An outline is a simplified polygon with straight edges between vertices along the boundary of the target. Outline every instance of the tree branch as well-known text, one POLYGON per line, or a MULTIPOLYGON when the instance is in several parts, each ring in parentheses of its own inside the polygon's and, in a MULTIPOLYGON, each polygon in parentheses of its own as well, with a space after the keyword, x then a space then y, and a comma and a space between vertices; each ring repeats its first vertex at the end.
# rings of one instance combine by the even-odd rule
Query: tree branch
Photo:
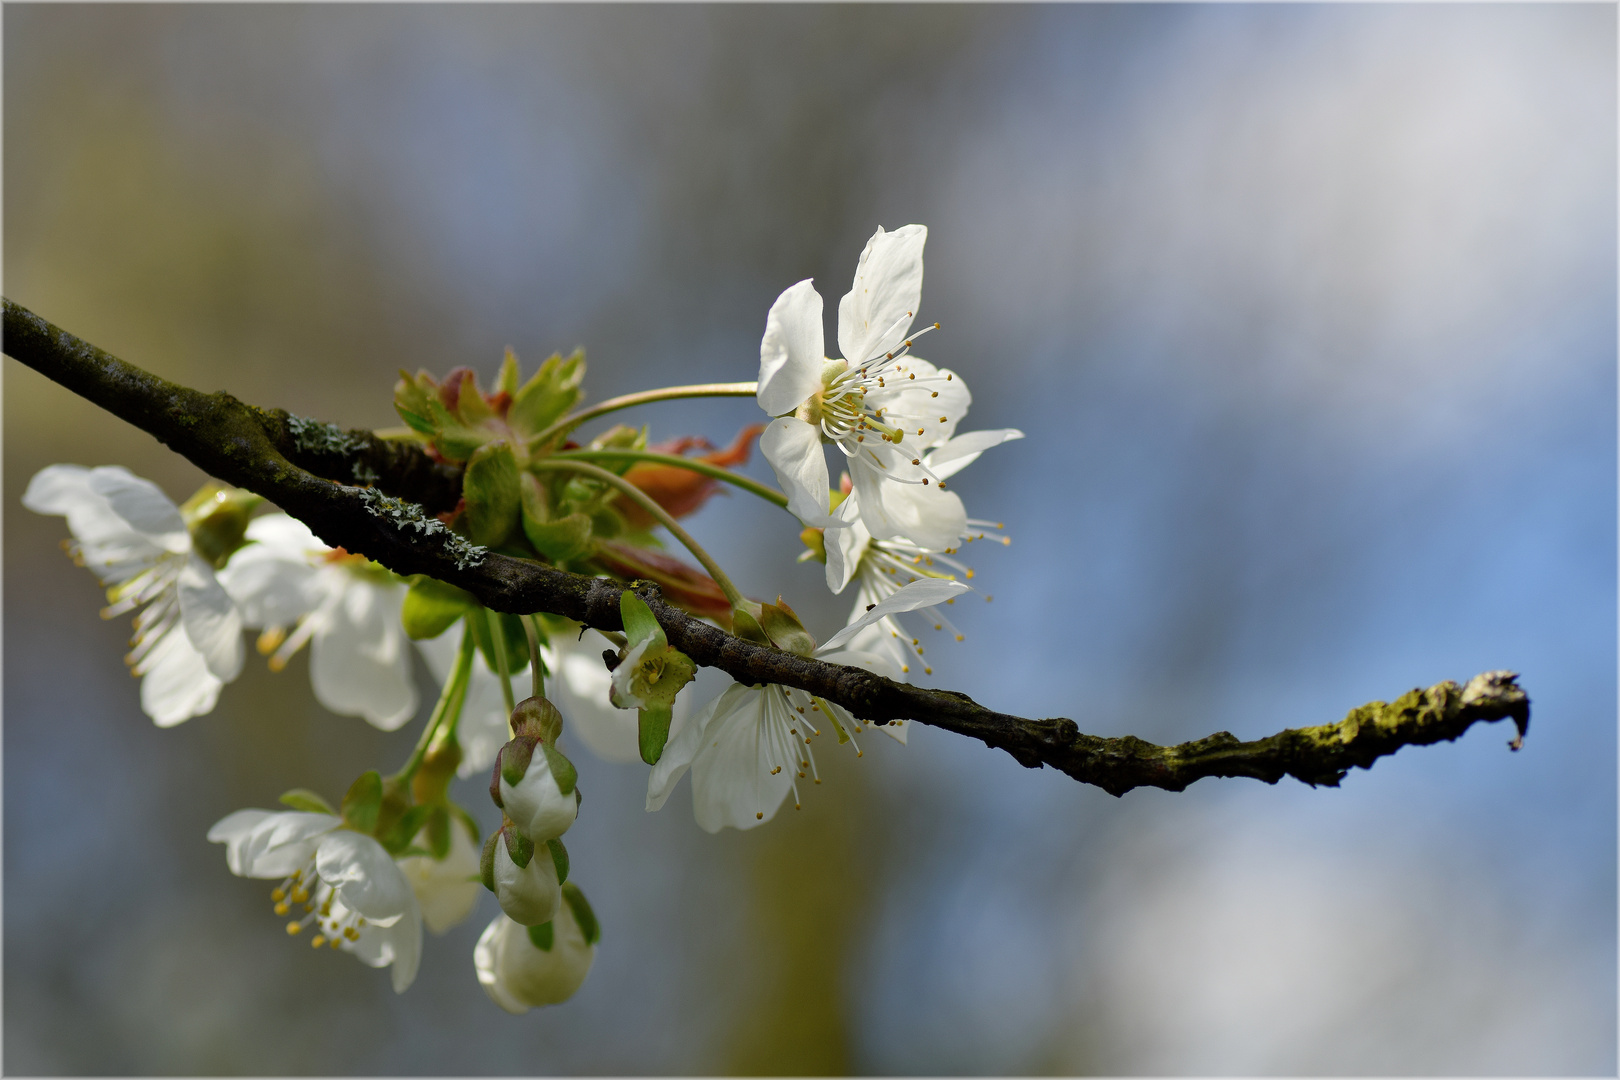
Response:
MULTIPOLYGON (((601 630, 620 631, 619 582, 573 574, 472 546, 431 515, 454 506, 460 495, 460 471, 434 462, 418 447, 246 405, 227 393, 206 394, 160 379, 67 333, 7 299, 4 303, 4 352, 45 376, 140 428, 220 480, 253 491, 307 524, 325 543, 361 553, 402 575, 426 574, 466 589, 492 610, 520 614, 541 611, 565 616, 601 630)), ((1337 724, 1291 730, 1246 743, 1225 732, 1168 748, 1130 736, 1105 738, 1083 734, 1069 718, 1028 719, 989 710, 962 694, 894 682, 858 668, 832 664, 743 641, 664 602, 653 584, 637 586, 673 644, 701 665, 717 667, 742 683, 777 683, 805 690, 874 723, 906 718, 979 739, 1033 769, 1046 764, 1116 795, 1143 785, 1177 791, 1203 777, 1249 777, 1271 783, 1290 775, 1308 784, 1336 786, 1352 766, 1364 767, 1402 747, 1455 739, 1477 721, 1514 720, 1516 750, 1529 723, 1529 699, 1509 671, 1479 674, 1462 688, 1452 681, 1358 708, 1337 724)))

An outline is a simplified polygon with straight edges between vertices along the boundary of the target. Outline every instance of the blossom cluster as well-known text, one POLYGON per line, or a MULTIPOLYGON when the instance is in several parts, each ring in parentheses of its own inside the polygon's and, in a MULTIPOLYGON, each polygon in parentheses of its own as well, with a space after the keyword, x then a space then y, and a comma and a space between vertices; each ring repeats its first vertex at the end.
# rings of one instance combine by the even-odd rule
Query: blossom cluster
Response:
MULTIPOLYGON (((211 482, 178 507, 157 486, 116 466, 54 465, 35 475, 22 500, 32 511, 66 516, 72 554, 107 586, 106 618, 136 612, 128 665, 141 680, 141 708, 164 728, 212 711, 243 668, 245 630, 276 672, 307 646, 312 693, 325 708, 394 732, 420 712, 413 666, 421 664, 442 690, 404 767, 360 774, 336 805, 301 787, 282 795, 283 810, 237 809, 208 830, 235 875, 274 881, 270 904, 290 935, 389 969, 397 992, 416 978, 423 927, 438 934, 471 915, 482 883, 501 908, 473 951, 478 978, 496 1004, 513 1013, 569 999, 589 973, 601 927, 571 872, 564 840, 582 805, 578 771, 559 745, 566 732, 604 760, 649 766, 646 810, 657 811, 689 772, 696 822, 707 831, 759 827, 819 778, 812 744, 826 729, 855 752, 872 723, 797 687, 730 683, 703 705, 692 702, 696 670, 634 588, 621 593, 622 633, 592 630, 553 615, 495 613, 458 587, 423 576, 403 578, 360 554, 327 546, 303 522, 265 507, 258 496, 211 482), (452 779, 486 773, 500 824, 490 832, 449 796, 452 779)), ((755 643, 904 680, 933 670, 907 620, 919 619, 962 640, 941 609, 972 590, 960 550, 1001 527, 971 517, 947 482, 986 450, 1022 435, 1014 429, 957 432, 972 399, 961 377, 913 353, 920 296, 925 228, 915 225, 871 237, 838 312, 839 359, 825 356, 821 299, 809 279, 788 287, 768 310, 756 384, 741 384, 769 417, 720 450, 692 437, 649 446, 646 430, 615 425, 582 445, 571 437, 583 422, 625 404, 698 395, 703 386, 646 392, 581 411, 584 355, 552 356, 525 382, 510 351, 488 392, 470 369, 402 376, 393 398, 405 427, 385 433, 463 471, 462 500, 430 523, 484 549, 629 583, 654 582, 665 600, 755 643), (803 559, 824 562, 828 589, 856 596, 846 625, 819 645, 787 602, 748 600, 680 524, 725 483, 763 495, 797 517, 803 559), (737 474, 756 439, 782 491, 737 474), (658 530, 687 548, 702 568, 670 555, 658 530), (843 456, 836 484, 826 462, 829 446, 843 456)), ((875 726, 903 745, 909 722, 898 718, 875 726)))

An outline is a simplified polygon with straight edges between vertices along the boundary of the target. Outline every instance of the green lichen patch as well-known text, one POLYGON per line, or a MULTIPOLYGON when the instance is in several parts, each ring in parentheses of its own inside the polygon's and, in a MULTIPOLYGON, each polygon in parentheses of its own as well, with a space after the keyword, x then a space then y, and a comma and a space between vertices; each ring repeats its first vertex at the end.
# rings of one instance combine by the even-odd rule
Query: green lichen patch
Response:
POLYGON ((458 569, 465 569, 483 564, 488 555, 488 549, 471 543, 451 530, 438 518, 428 515, 420 505, 387 495, 372 488, 360 490, 360 496, 369 512, 402 530, 411 529, 423 537, 441 537, 447 555, 455 560, 458 569))

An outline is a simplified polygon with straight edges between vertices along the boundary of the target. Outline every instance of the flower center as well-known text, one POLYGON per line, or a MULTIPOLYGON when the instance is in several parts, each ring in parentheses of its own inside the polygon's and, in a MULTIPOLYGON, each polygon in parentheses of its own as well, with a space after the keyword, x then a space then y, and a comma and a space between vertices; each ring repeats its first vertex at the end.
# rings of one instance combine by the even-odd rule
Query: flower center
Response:
POLYGON ((318 948, 327 945, 334 949, 350 949, 359 939, 366 920, 339 901, 332 886, 319 879, 313 857, 304 868, 293 871, 271 894, 274 914, 285 917, 291 914, 293 905, 301 905, 303 917, 289 920, 285 929, 290 936, 296 936, 312 926, 317 931, 310 940, 313 947, 318 948))

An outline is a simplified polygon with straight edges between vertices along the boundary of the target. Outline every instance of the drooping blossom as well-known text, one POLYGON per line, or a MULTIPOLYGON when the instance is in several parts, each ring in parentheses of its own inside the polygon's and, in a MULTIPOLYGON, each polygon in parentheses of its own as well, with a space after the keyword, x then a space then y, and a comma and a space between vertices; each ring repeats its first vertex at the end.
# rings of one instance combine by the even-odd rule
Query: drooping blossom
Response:
POLYGON ((242 616, 217 579, 213 565, 202 556, 181 510, 155 485, 116 465, 91 469, 70 465, 53 465, 34 475, 22 499, 24 506, 41 514, 64 515, 75 540, 67 548, 77 561, 91 569, 108 589, 104 619, 138 609, 131 649, 125 660, 141 680, 141 706, 157 725, 167 727, 213 710, 223 685, 238 676, 243 661, 242 616))
POLYGON ((600 932, 594 915, 577 886, 570 882, 562 887, 563 901, 551 923, 527 927, 502 914, 489 924, 474 949, 476 975, 489 997, 509 1013, 522 1014, 530 1008, 560 1003, 572 997, 583 983, 593 963, 600 932))
POLYGON ((311 684, 318 702, 336 714, 361 716, 374 726, 391 732, 414 716, 418 698, 410 673, 408 641, 400 619, 406 587, 396 576, 361 556, 325 546, 303 523, 282 513, 255 518, 247 528, 248 545, 234 555, 219 579, 240 607, 248 626, 261 630, 259 650, 269 655, 272 670, 281 670, 299 649, 309 644, 311 684))
POLYGON ((244 809, 228 815, 209 830, 208 840, 226 844, 227 866, 237 876, 281 880, 271 895, 276 916, 291 917, 285 928, 290 936, 307 936, 313 946, 345 950, 372 967, 392 966, 392 988, 401 993, 415 980, 421 952, 422 920, 417 898, 403 871, 375 839, 345 828, 340 817, 322 813, 244 809))

